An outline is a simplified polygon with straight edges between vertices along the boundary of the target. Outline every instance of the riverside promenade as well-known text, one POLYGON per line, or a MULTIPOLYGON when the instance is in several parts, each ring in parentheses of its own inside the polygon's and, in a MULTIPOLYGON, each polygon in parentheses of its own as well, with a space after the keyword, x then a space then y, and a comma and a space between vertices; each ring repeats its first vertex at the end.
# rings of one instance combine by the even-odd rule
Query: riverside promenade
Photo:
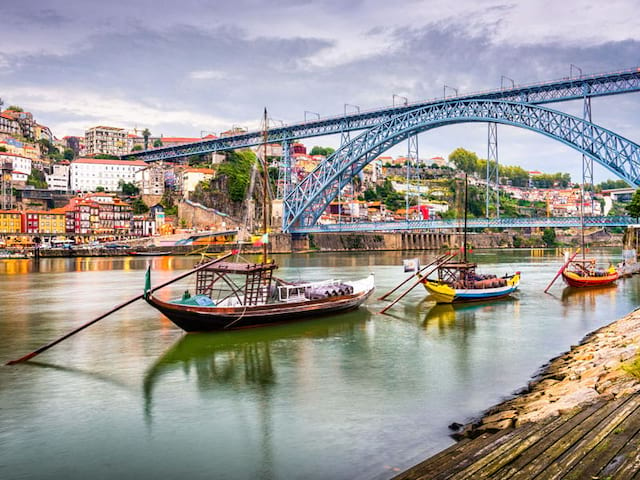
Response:
POLYGON ((396 476, 396 480, 431 480, 487 478, 496 479, 607 479, 611 480, 640 479, 640 311, 636 310, 623 318, 590 334, 568 352, 552 360, 528 386, 526 390, 515 397, 489 409, 478 421, 462 426, 454 436, 459 439, 458 443, 396 476))

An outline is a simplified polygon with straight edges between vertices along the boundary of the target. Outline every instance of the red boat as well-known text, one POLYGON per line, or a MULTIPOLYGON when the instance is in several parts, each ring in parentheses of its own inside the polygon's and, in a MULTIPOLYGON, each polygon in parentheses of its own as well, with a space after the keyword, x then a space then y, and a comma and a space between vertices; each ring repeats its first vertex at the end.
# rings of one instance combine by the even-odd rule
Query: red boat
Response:
POLYGON ((563 279, 568 286, 579 288, 588 287, 605 286, 613 283, 618 279, 619 274, 613 266, 606 269, 602 269, 596 268, 595 259, 581 259, 577 260, 573 259, 562 272, 563 279))

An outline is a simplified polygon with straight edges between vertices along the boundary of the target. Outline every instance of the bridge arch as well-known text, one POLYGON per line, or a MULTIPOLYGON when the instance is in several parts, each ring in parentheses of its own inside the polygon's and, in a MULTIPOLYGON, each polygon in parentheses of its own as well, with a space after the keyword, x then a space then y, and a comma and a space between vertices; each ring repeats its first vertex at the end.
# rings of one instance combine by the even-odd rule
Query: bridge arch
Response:
POLYGON ((640 186, 640 146, 633 142, 604 128, 574 116, 547 108, 524 103, 493 100, 462 100, 455 102, 447 102, 421 107, 393 117, 369 129, 338 149, 315 169, 287 194, 284 200, 283 231, 289 231, 298 226, 313 226, 322 213, 345 185, 368 164, 388 149, 415 134, 451 124, 474 122, 494 122, 524 128, 557 140, 586 155, 635 187, 640 186))

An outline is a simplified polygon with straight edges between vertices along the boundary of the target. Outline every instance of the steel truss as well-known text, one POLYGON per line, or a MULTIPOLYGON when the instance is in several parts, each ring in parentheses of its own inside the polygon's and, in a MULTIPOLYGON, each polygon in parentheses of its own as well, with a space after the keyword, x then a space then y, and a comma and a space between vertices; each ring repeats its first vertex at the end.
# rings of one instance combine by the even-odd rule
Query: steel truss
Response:
MULTIPOLYGON (((596 97, 640 91, 640 68, 616 72, 590 75, 533 84, 515 86, 509 89, 503 88, 496 90, 460 95, 449 101, 453 103, 462 100, 492 99, 533 104, 544 104, 585 98, 585 91, 589 97, 596 97)), ((347 114, 331 117, 307 121, 269 130, 268 143, 279 143, 283 141, 334 134, 345 134, 345 132, 370 128, 395 116, 420 108, 441 104, 443 99, 439 98, 412 104, 404 104, 367 111, 347 114)), ((158 161, 258 145, 263 142, 263 131, 257 131, 228 137, 177 146, 160 148, 128 154, 125 158, 137 158, 149 162, 158 161)))
POLYGON ((371 128, 340 148, 299 183, 284 199, 284 211, 283 230, 288 231, 313 225, 345 184, 345 179, 350 179, 379 155, 398 143, 421 132, 451 124, 474 122, 495 122, 529 129, 559 141, 590 157, 633 186, 640 186, 640 146, 635 143, 608 130, 576 117, 547 108, 521 103, 490 100, 463 100, 445 102, 415 109, 393 117, 371 128))

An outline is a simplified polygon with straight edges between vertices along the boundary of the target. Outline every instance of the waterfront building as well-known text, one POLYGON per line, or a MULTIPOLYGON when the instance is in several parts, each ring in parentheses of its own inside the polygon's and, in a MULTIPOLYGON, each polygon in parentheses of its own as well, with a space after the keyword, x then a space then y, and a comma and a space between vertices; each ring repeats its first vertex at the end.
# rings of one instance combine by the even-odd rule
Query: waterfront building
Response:
POLYGON ((65 213, 64 209, 54 209, 56 210, 45 211, 27 210, 21 213, 21 218, 22 223, 21 228, 22 233, 37 234, 64 234, 66 229, 65 222, 65 213))
POLYGON ((18 135, 20 135, 28 139, 34 139, 35 122, 33 116, 30 112, 19 111, 13 110, 5 110, 3 113, 9 117, 17 122, 19 126, 19 131, 18 135))
POLYGON ((125 155, 131 151, 132 147, 132 143, 125 129, 121 128, 105 126, 97 126, 89 129, 85 132, 85 154, 90 155, 103 154, 120 156, 125 155))
POLYGON ((22 216, 20 211, 16 210, 0 210, 0 234, 21 233, 22 227, 22 216))
POLYGON ((138 160, 134 161, 85 158, 79 158, 71 163, 70 178, 71 190, 81 192, 88 192, 95 191, 99 186, 103 187, 106 191, 118 191, 120 180, 129 183, 134 183, 136 178, 136 172, 147 167, 147 163, 138 160))

